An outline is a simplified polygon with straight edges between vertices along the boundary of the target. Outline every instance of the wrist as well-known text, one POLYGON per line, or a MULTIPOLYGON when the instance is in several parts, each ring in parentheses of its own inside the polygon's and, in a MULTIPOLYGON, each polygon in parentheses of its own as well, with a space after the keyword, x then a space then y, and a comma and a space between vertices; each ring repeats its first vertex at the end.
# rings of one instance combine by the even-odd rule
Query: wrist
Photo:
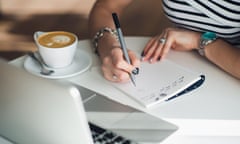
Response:
POLYGON ((111 55, 112 49, 117 48, 121 48, 118 40, 110 34, 107 33, 99 40, 98 45, 98 54, 102 60, 103 56, 104 57, 111 55))
POLYGON ((99 50, 97 49, 99 49, 99 45, 100 41, 106 41, 101 39, 104 39, 102 38, 108 37, 115 38, 113 39, 118 40, 118 38, 117 33, 115 29, 112 29, 108 27, 103 27, 105 28, 101 28, 94 36, 92 40, 93 48, 95 53, 98 54, 99 54, 99 50))
POLYGON ((214 42, 217 38, 216 34, 212 32, 206 32, 202 34, 200 38, 199 43, 198 49, 197 49, 199 53, 201 56, 205 56, 205 50, 206 46, 214 42))

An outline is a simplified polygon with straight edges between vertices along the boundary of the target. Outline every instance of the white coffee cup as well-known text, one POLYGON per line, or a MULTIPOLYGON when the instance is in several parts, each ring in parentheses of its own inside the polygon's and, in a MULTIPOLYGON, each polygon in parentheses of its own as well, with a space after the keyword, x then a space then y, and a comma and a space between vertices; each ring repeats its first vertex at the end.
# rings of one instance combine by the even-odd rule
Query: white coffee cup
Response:
POLYGON ((72 33, 64 31, 58 31, 44 32, 38 31, 34 33, 34 39, 41 57, 46 65, 51 68, 63 68, 69 66, 72 62, 74 58, 75 52, 77 47, 78 39, 76 35, 72 33))

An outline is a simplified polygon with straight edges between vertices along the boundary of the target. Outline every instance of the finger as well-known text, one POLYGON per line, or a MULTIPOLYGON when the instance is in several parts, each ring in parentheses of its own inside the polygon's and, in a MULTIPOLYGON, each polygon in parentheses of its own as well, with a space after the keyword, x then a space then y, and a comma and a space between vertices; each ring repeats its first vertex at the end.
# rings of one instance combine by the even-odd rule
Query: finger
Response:
POLYGON ((120 82, 120 79, 118 79, 118 76, 112 73, 103 73, 104 77, 108 80, 112 82, 120 82))
POLYGON ((124 82, 129 80, 129 77, 127 72, 120 69, 119 69, 113 65, 112 61, 113 60, 109 58, 105 58, 104 61, 104 63, 101 68, 102 68, 103 76, 108 80, 114 82, 124 82))
POLYGON ((122 68, 121 65, 121 63, 125 62, 123 55, 123 53, 121 49, 122 48, 116 48, 114 49, 113 49, 111 53, 112 57, 112 62, 114 66, 118 68, 122 68))
POLYGON ((148 44, 145 46, 144 53, 144 57, 142 57, 143 62, 144 61, 148 61, 147 60, 151 62, 156 61, 156 58, 157 60, 159 56, 156 55, 159 55, 159 51, 158 49, 158 53, 155 53, 157 49, 161 48, 159 49, 161 49, 163 42, 158 41, 162 38, 167 37, 165 36, 166 34, 165 30, 166 31, 165 29, 159 36, 156 36, 150 40, 148 44))
MULTIPOLYGON (((113 51, 112 54, 113 58, 113 62, 112 62, 114 66, 118 69, 120 69, 126 72, 131 73, 132 71, 135 67, 131 64, 130 64, 124 59, 122 50, 121 49, 117 49, 113 51)), ((131 58, 129 59, 134 61, 133 62, 137 64, 138 65, 139 65, 137 61, 138 61, 137 58, 133 52, 132 52, 128 55, 131 55, 132 59, 131 58), (136 58, 133 58, 134 57, 136 58)))
POLYGON ((115 72, 105 73, 104 72, 104 77, 108 80, 114 82, 126 82, 130 80, 129 75, 127 72, 123 71, 116 72, 115 70, 115 72))
POLYGON ((135 75, 139 74, 140 61, 136 56, 134 52, 129 50, 129 56, 131 60, 133 68, 132 66, 132 68, 131 73, 135 75))
POLYGON ((131 65, 132 63, 133 67, 139 67, 140 65, 140 60, 139 59, 133 51, 129 50, 128 52, 130 60, 131 60, 131 65))
POLYGON ((151 38, 145 46, 144 49, 141 54, 141 59, 142 61, 146 61, 147 57, 146 59, 146 54, 147 56, 151 54, 148 54, 150 49, 152 48, 156 40, 157 36, 156 36, 152 38, 151 38))
POLYGON ((150 59, 149 60, 150 63, 155 63, 155 62, 160 60, 161 59, 161 55, 160 55, 163 48, 166 42, 167 32, 165 29, 161 34, 161 35, 156 38, 157 44, 158 44, 156 48, 155 49, 154 53, 152 53, 152 55, 150 59))
POLYGON ((112 78, 113 78, 115 82, 126 82, 130 80, 129 73, 128 72, 117 69, 114 69, 112 72, 112 78))
POLYGON ((162 50, 161 48, 160 56, 162 60, 165 56, 166 58, 166 56, 170 49, 173 42, 173 41, 172 37, 168 36, 166 38, 165 45, 164 43, 162 50))
POLYGON ((123 66, 118 66, 122 64, 115 64, 117 63, 121 63, 121 62, 126 63, 126 64, 128 63, 124 60, 121 48, 113 48, 110 55, 103 58, 102 62, 102 66, 101 66, 103 74, 104 77, 108 80, 114 82, 123 82, 128 81, 130 80, 129 76, 129 72, 128 72, 123 68, 126 67, 123 63, 123 66), (122 61, 120 62, 118 61, 122 61), (117 62, 114 62, 115 61, 117 62))
POLYGON ((161 52, 163 48, 164 44, 165 43, 161 43, 159 42, 158 46, 155 51, 151 57, 149 61, 151 62, 149 63, 155 63, 155 62, 160 60, 161 58, 161 52))
POLYGON ((151 57, 156 49, 157 49, 159 44, 158 41, 158 37, 154 37, 149 43, 148 45, 147 43, 146 50, 144 50, 144 57, 142 57, 142 61, 147 61, 151 59, 151 57))
POLYGON ((114 82, 118 82, 119 80, 115 74, 114 75, 114 71, 118 71, 114 69, 118 69, 113 65, 112 59, 112 55, 109 56, 103 58, 105 59, 103 59, 101 68, 103 73, 103 76, 108 80, 114 82))
POLYGON ((154 37, 150 39, 145 46, 143 52, 147 52, 151 47, 151 46, 154 42, 156 38, 157 37, 154 37))
POLYGON ((116 81, 115 77, 113 80, 113 76, 114 74, 112 72, 113 68, 114 69, 111 58, 109 57, 105 57, 103 60, 102 66, 101 67, 103 74, 103 75, 107 80, 112 81, 116 81))
MULTIPOLYGON (((163 58, 161 57, 166 55, 162 53, 166 52, 166 53, 168 52, 167 49, 168 48, 170 47, 166 47, 166 44, 168 40, 169 42, 168 38, 169 40, 168 35, 169 29, 165 29, 159 37, 158 39, 159 45, 159 46, 156 50, 154 54, 150 60, 151 63, 153 63, 157 61, 159 61, 163 58)), ((169 46, 169 43, 168 44, 169 46)))

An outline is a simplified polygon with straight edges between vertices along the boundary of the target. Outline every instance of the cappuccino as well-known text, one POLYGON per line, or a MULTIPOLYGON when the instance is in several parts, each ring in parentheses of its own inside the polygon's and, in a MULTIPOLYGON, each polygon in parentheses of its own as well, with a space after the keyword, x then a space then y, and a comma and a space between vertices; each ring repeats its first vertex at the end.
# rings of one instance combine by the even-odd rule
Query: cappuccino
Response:
POLYGON ((38 31, 34 33, 34 39, 38 48, 38 50, 43 60, 46 65, 52 68, 63 68, 71 64, 74 58, 76 47, 77 49, 78 40, 77 36, 74 34, 69 32, 63 31, 58 31, 44 32, 38 31))
POLYGON ((68 32, 60 31, 55 31, 53 32, 49 32, 45 33, 38 37, 38 43, 43 46, 45 47, 52 48, 62 48, 72 44, 76 41, 76 38, 74 34, 68 32))

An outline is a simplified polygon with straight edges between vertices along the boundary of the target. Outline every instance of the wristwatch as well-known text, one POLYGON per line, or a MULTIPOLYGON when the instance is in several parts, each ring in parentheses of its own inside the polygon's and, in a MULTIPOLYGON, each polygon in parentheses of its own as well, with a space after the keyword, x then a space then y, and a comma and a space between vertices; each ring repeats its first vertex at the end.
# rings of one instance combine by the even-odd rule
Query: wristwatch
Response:
POLYGON ((199 48, 197 49, 199 53, 201 56, 205 56, 205 46, 215 41, 217 38, 216 34, 212 32, 206 32, 202 34, 200 40, 199 44, 199 48))

